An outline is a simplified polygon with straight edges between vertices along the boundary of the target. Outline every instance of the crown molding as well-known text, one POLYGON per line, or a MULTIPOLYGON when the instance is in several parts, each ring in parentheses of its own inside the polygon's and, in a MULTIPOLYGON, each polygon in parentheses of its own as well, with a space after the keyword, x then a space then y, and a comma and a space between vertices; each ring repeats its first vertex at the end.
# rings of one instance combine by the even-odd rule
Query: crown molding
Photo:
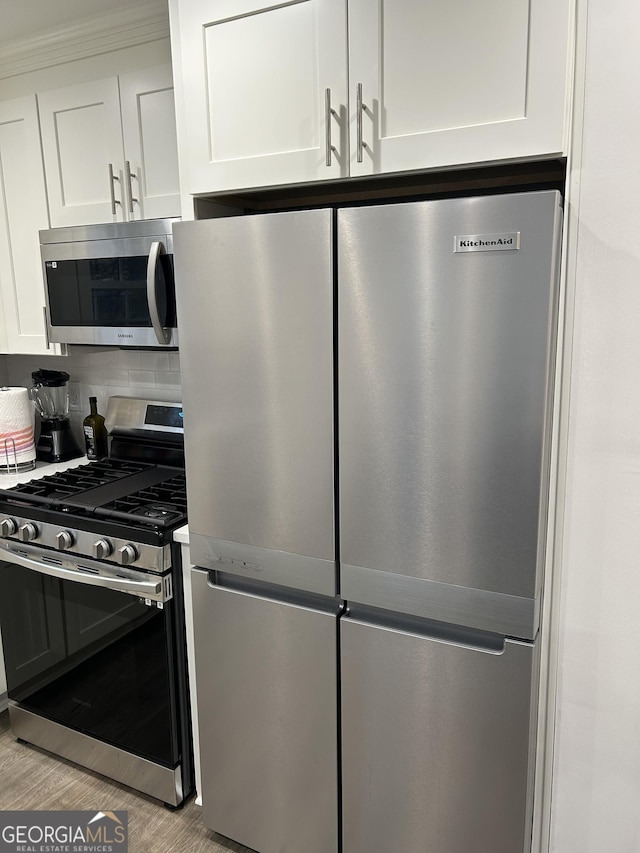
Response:
POLYGON ((86 58, 152 41, 169 37, 169 20, 168 11, 154 0, 104 14, 9 43, 0 44, 0 79, 46 68, 55 65, 86 58))

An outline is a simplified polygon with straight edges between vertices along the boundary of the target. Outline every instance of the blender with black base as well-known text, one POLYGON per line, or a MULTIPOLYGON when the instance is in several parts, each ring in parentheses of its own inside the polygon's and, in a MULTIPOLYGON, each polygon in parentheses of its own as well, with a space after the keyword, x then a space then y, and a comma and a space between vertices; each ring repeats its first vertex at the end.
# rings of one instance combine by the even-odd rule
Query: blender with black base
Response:
POLYGON ((66 384, 70 377, 67 372, 42 369, 32 373, 33 386, 30 393, 41 418, 40 436, 36 446, 36 458, 41 461, 60 462, 79 457, 83 455, 71 431, 68 414, 69 408, 69 398, 66 384))

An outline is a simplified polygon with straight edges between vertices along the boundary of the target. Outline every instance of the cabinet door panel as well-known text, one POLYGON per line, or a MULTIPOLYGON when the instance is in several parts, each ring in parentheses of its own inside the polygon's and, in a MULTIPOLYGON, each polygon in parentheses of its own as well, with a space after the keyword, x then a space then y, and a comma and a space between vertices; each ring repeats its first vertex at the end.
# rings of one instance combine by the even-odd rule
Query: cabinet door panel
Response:
POLYGON ((173 83, 170 64, 119 76, 125 154, 133 174, 132 185, 133 202, 127 198, 130 219, 180 216, 180 195, 173 83))
POLYGON ((189 141, 190 189, 193 193, 339 177, 347 174, 346 149, 346 0, 296 0, 275 6, 249 0, 228 0, 212 4, 203 0, 193 0, 180 11, 184 92, 189 141), (331 89, 330 133, 333 150, 327 166, 327 137, 325 91, 331 89))
POLYGON ((6 676, 10 698, 19 698, 21 687, 39 676, 44 676, 53 665, 64 660, 66 655, 63 619, 59 581, 21 567, 3 562, 0 566, 0 578, 2 586, 2 595, 0 599, 0 619, 2 626, 6 676))
POLYGON ((48 229, 49 223, 35 95, 0 103, 0 280, 6 337, 1 350, 11 353, 53 353, 46 344, 43 314, 45 299, 39 245, 38 229, 48 229))
POLYGON ((52 227, 120 221, 124 218, 123 167, 123 154, 118 83, 115 77, 90 82, 38 94, 46 178, 52 227), (112 213, 109 164, 113 165, 116 214, 112 213))
POLYGON ((444 4, 435 0, 351 0, 349 7, 349 49, 351 124, 351 175, 357 175, 562 153, 565 147, 564 128, 566 63, 570 4, 564 0, 497 0, 490 4, 469 4, 459 0, 444 4), (357 114, 356 89, 361 82, 365 108, 362 117, 364 147, 361 164, 357 160, 357 114))
POLYGON ((114 641, 116 637, 132 628, 136 619, 140 617, 141 608, 137 598, 124 593, 68 582, 63 586, 67 651, 71 655, 100 640, 106 645, 114 641))

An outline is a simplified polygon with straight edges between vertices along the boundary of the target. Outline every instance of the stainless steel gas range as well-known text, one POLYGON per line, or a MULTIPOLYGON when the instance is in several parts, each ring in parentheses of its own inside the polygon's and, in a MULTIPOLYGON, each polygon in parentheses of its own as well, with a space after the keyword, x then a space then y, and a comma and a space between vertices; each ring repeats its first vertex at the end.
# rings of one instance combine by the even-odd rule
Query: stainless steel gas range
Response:
POLYGON ((6 666, 11 727, 16 736, 177 807, 193 790, 193 769, 179 544, 173 542, 173 532, 186 522, 182 405, 112 396, 106 418, 110 439, 110 457, 0 491, 0 618, 6 666))

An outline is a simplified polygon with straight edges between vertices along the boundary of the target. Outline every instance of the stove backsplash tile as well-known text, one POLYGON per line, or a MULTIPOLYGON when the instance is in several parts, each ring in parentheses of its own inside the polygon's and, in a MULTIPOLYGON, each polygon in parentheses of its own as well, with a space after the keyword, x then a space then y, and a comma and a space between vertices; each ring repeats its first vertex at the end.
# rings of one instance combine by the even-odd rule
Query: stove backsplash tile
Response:
POLYGON ((64 370, 70 374, 70 380, 80 382, 80 398, 82 411, 69 413, 73 431, 82 447, 82 422, 89 409, 89 396, 96 396, 100 413, 105 414, 109 396, 119 395, 146 398, 172 402, 181 400, 181 385, 179 353, 95 347, 70 346, 68 356, 36 356, 14 355, 0 356, 0 384, 31 387, 31 373, 40 368, 64 370))

